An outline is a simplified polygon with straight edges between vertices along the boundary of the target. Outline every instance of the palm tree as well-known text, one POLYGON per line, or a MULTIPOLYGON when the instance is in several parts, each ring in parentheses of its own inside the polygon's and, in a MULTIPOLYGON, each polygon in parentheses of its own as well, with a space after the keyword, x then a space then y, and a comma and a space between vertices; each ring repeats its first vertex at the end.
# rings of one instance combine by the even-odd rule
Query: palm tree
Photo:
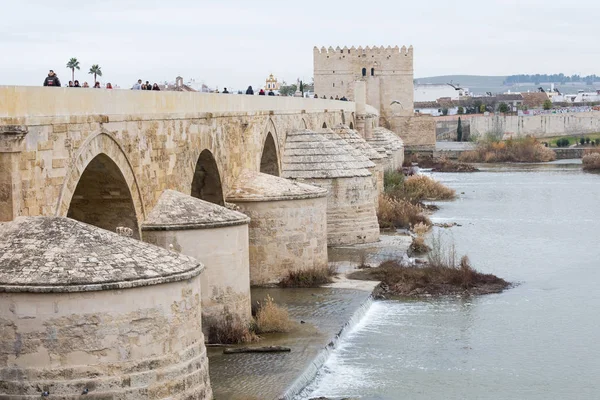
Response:
POLYGON ((97 80, 96 77, 98 76, 102 76, 101 66, 100 68, 98 64, 93 64, 95 65, 92 65, 89 71, 89 74, 93 74, 94 76, 94 83, 95 85, 97 80))
POLYGON ((71 58, 67 64, 66 67, 72 70, 72 81, 74 81, 74 71, 75 69, 80 70, 79 61, 78 62, 77 58, 71 58))

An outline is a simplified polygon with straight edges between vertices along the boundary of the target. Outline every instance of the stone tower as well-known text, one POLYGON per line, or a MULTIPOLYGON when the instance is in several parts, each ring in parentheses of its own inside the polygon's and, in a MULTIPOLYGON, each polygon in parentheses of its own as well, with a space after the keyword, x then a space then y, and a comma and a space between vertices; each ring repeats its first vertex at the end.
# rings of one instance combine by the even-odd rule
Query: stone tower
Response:
POLYGON ((350 101, 354 100, 354 81, 364 81, 366 85, 366 102, 380 111, 381 125, 390 127, 393 117, 413 115, 413 47, 371 47, 366 48, 358 47, 329 49, 314 47, 314 76, 315 92, 320 98, 324 95, 328 98, 346 96, 350 101))

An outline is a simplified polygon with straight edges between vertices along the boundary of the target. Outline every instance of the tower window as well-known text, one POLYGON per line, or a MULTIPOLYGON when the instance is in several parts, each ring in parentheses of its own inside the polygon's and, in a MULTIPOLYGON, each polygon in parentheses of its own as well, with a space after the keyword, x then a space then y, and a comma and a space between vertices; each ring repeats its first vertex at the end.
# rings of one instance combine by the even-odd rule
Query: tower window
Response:
POLYGON ((335 83, 333 83, 333 87, 335 87, 335 83))
POLYGON ((365 77, 367 73, 367 69, 365 68, 363 68, 362 71, 362 76, 365 77))
POLYGON ((373 68, 371 68, 371 76, 374 76, 375 69, 373 68))

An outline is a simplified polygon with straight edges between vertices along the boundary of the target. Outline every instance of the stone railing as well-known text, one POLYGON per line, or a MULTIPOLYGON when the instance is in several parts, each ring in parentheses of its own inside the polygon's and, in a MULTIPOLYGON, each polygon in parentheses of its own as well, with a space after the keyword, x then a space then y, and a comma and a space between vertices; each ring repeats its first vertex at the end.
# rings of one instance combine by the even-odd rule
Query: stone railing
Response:
POLYGON ((15 86, 0 86, 0 118, 26 117, 74 116, 81 115, 102 115, 188 113, 252 113, 263 112, 286 113, 337 111, 355 112, 355 102, 349 102, 321 99, 274 96, 255 96, 231 94, 212 94, 196 92, 139 91, 116 89, 58 88, 15 86))

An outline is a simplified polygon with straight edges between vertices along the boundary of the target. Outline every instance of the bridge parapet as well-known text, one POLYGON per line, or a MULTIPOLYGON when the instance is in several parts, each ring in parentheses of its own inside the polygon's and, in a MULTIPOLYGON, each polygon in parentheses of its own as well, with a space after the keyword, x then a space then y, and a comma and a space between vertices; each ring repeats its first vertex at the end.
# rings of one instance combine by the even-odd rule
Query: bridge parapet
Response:
POLYGON ((336 100, 274 96, 254 96, 230 94, 214 94, 194 92, 141 91, 115 89, 111 90, 100 89, 28 87, 23 86, 0 86, 0 118, 64 116, 97 115, 166 114, 174 113, 178 114, 203 112, 239 114, 268 112, 279 113, 288 113, 336 111, 355 112, 355 103, 336 100))

